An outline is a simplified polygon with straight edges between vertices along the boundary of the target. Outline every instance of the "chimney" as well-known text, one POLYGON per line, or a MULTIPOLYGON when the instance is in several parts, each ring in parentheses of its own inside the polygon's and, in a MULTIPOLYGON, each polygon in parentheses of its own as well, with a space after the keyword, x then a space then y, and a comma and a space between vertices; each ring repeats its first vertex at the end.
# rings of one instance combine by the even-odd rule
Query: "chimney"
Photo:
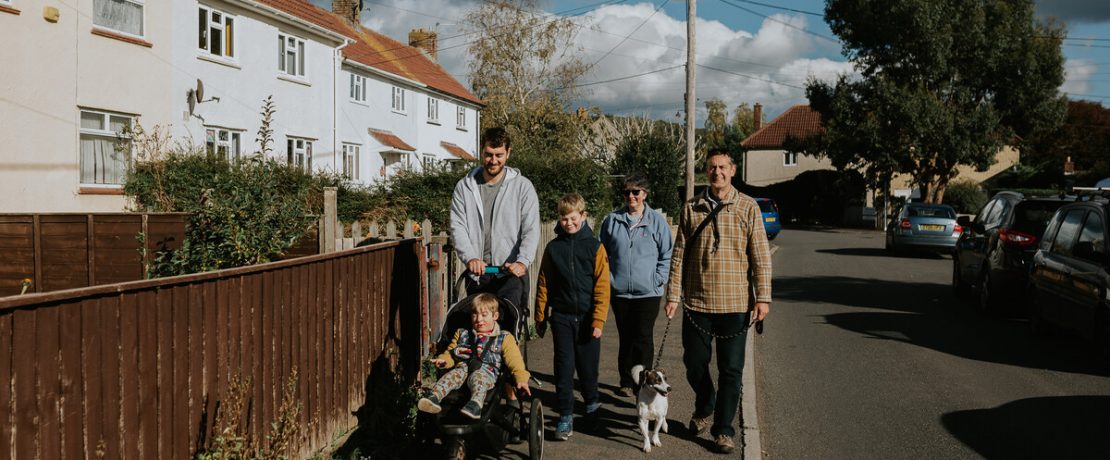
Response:
POLYGON ((753 109, 753 133, 761 129, 762 125, 762 105, 759 103, 755 103, 753 109))
POLYGON ((356 25, 360 23, 359 18, 362 8, 362 0, 332 0, 332 12, 336 14, 352 25, 356 25))
POLYGON ((434 61, 437 59, 437 36, 436 32, 421 28, 411 29, 409 36, 409 45, 416 48, 420 49, 434 61))
POLYGON ((1070 156, 1068 156, 1065 163, 1063 167, 1064 175, 1069 176, 1075 174, 1075 166, 1070 156))

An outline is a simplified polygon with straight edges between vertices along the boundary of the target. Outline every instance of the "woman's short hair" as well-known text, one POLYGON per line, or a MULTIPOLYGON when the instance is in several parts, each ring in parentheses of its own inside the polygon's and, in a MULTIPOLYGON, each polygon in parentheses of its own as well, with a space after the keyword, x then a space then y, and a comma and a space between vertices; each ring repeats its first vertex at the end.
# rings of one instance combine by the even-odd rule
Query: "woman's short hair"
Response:
POLYGON ((571 192, 565 195, 559 201, 557 209, 559 217, 565 216, 573 212, 584 213, 586 209, 586 202, 580 194, 571 192))
POLYGON ((499 302, 494 294, 487 293, 478 294, 471 302, 471 312, 483 312, 487 311, 493 314, 499 314, 499 302))
POLYGON ((634 173, 626 176, 623 182, 623 190, 634 189, 639 189, 647 191, 650 191, 647 178, 640 174, 634 173))

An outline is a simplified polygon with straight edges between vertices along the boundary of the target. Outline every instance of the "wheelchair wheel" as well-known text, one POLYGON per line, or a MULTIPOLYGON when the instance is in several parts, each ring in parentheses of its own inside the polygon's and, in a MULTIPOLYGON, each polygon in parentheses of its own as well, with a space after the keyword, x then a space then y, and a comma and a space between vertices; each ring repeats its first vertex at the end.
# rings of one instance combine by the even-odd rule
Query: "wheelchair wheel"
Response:
POLYGON ((536 398, 531 401, 529 420, 527 429, 529 448, 529 455, 532 460, 542 460, 543 453, 544 431, 544 419, 542 403, 536 398))
POLYGON ((464 440, 458 436, 453 436, 444 440, 445 443, 444 458, 448 460, 465 460, 467 457, 466 446, 464 440))

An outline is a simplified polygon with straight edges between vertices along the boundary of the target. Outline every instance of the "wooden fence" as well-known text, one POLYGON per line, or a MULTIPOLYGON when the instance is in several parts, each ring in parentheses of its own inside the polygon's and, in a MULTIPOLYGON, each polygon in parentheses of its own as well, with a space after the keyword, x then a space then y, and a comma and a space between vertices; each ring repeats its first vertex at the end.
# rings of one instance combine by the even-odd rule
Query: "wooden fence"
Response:
POLYGON ((217 421, 233 380, 242 376, 251 382, 242 421, 254 439, 263 439, 278 412, 283 384, 294 369, 299 371, 295 397, 303 404, 299 424, 309 429, 307 442, 299 449, 300 457, 328 443, 334 434, 348 431, 357 424, 354 414, 367 402, 368 378, 374 364, 388 361, 410 363, 406 370, 413 373, 419 360, 422 316, 427 291, 424 248, 417 240, 402 240, 337 252, 229 270, 0 299, 0 383, 0 440, 0 460, 41 458, 185 459, 212 443, 217 421))

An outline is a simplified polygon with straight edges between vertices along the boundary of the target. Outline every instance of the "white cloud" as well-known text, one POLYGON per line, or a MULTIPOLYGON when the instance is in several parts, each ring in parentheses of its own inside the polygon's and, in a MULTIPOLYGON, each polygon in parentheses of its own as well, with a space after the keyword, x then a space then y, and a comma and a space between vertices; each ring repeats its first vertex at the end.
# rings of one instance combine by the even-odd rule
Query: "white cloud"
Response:
MULTIPOLYGON (((773 116, 795 104, 806 103, 803 88, 809 75, 824 79, 852 70, 848 63, 815 56, 836 54, 839 48, 825 40, 799 30, 808 26, 806 17, 779 14, 763 21, 758 31, 733 30, 719 21, 699 19, 697 31, 698 64, 731 72, 727 73, 701 67, 697 69, 697 91, 699 111, 704 111, 704 100, 720 98, 731 108, 741 103, 763 103, 766 113, 773 116)), ((580 29, 575 38, 576 57, 589 64, 597 63, 579 83, 598 82, 685 64, 686 21, 667 16, 663 10, 656 13, 651 3, 608 5, 574 18, 580 29), (615 45, 634 30, 633 34, 614 50, 615 45)), ((400 41, 406 41, 408 31, 417 27, 435 29, 439 34, 439 63, 464 84, 468 84, 466 43, 469 37, 462 36, 459 24, 468 12, 481 5, 476 1, 429 0, 384 0, 364 3, 363 24, 400 41)), ((682 108, 685 89, 684 66, 667 71, 583 88, 581 105, 597 106, 607 113, 641 114, 670 119, 682 108)), ((330 7, 329 0, 312 0, 322 7, 330 7)))
POLYGON ((1083 94, 1090 94, 1090 84, 1089 80, 1098 69, 1097 65, 1091 59, 1068 59, 1065 63, 1065 71, 1066 75, 1064 83, 1059 90, 1066 93, 1083 94))

